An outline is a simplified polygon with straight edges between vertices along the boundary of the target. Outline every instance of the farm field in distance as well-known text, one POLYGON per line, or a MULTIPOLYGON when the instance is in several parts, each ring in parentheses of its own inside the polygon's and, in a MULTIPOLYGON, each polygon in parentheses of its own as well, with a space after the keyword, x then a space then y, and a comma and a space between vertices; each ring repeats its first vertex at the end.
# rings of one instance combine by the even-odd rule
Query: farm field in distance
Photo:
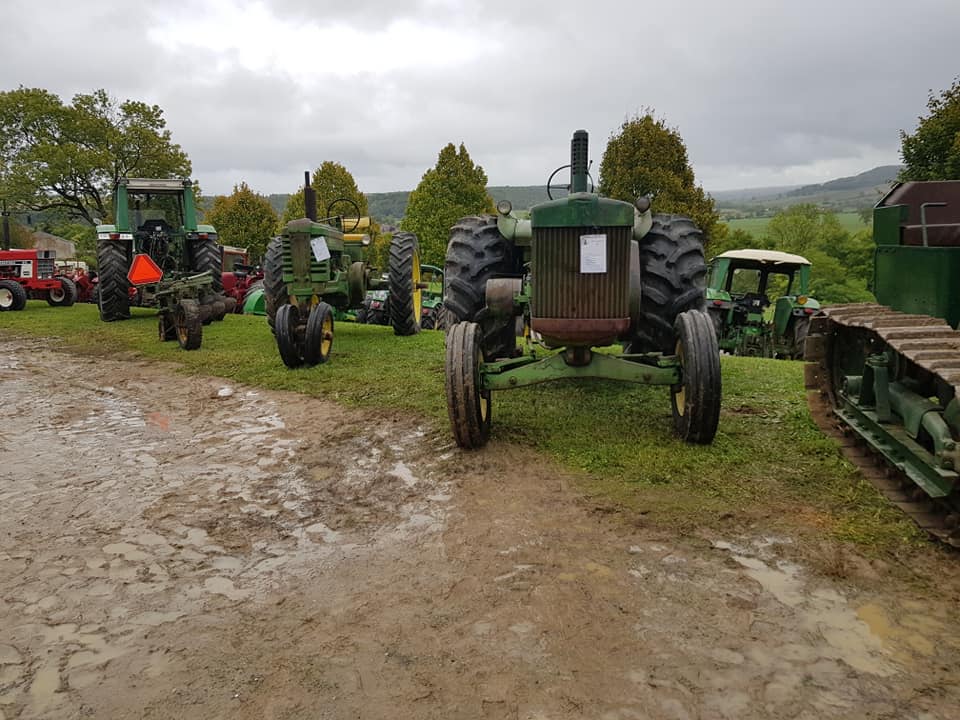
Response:
MULTIPOLYGON (((772 216, 766 217, 755 217, 730 219, 725 221, 731 230, 740 229, 745 231, 758 238, 762 236, 772 216)), ((859 213, 853 212, 834 213, 843 228, 852 233, 865 229, 869 226, 864 223, 859 213)))

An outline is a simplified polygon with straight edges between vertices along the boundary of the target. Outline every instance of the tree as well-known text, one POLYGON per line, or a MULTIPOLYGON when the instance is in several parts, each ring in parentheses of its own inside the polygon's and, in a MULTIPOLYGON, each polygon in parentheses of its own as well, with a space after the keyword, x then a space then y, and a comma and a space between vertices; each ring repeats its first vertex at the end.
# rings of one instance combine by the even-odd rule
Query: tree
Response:
POLYGON ((217 196, 214 200, 212 207, 206 214, 205 219, 217 229, 221 244, 247 248, 253 255, 261 255, 265 252, 268 241, 277 232, 278 220, 277 215, 267 198, 253 192, 245 181, 234 186, 232 194, 228 196, 217 196))
POLYGON ((473 163, 463 143, 457 148, 449 142, 439 153, 436 165, 425 172, 416 189, 410 194, 405 216, 401 224, 403 230, 413 232, 419 237, 422 262, 443 266, 450 229, 461 217, 495 212, 493 201, 486 190, 487 177, 482 167, 473 163))
MULTIPOLYGON (((334 201, 343 198, 353 201, 359 209, 360 216, 366 216, 368 212, 367 198, 359 189, 353 176, 342 164, 331 161, 325 161, 312 174, 311 185, 317 194, 317 204, 318 214, 321 218, 334 201)), ((306 217, 302 185, 296 192, 290 196, 282 216, 283 224, 295 219, 306 217)), ((349 203, 340 203, 331 211, 345 216, 352 215, 355 211, 349 203)))
POLYGON ((919 125, 913 135, 901 130, 901 155, 904 167, 900 174, 900 180, 951 180, 960 179, 960 77, 957 77, 950 88, 936 95, 931 89, 927 103, 928 117, 919 116, 919 125))
POLYGON ((600 170, 600 190, 606 196, 632 203, 640 196, 650 196, 653 202, 653 211, 660 213, 677 213, 690 217, 703 231, 707 240, 719 239, 725 231, 713 200, 697 185, 684 142, 677 129, 669 127, 663 119, 655 119, 650 109, 643 115, 638 115, 624 122, 619 131, 611 135, 601 161, 600 170))
POLYGON ((61 209, 71 218, 93 225, 95 217, 108 218, 112 189, 119 178, 129 176, 168 178, 190 176, 191 162, 179 145, 173 142, 160 107, 133 100, 118 102, 101 89, 89 94, 75 94, 71 104, 64 104, 58 96, 46 90, 20 87, 16 90, 0 92, 0 194, 17 206, 35 211, 61 209))
POLYGON ((872 276, 874 244, 870 230, 863 230, 852 235, 842 227, 834 214, 823 210, 812 204, 799 204, 780 211, 769 221, 763 238, 755 246, 803 255, 812 263, 810 293, 822 302, 833 303, 874 301, 867 286, 872 276))

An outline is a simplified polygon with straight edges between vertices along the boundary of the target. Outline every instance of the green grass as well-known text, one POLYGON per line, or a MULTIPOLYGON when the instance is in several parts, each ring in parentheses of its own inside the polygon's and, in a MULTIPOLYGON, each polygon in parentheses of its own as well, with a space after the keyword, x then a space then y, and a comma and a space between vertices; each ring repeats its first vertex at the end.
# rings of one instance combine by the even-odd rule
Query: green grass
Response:
MULTIPOLYGON (((772 217, 757 217, 733 219, 726 221, 731 230, 740 229, 745 231, 756 237, 761 237, 764 233, 768 224, 772 218, 772 217)), ((846 213, 835 213, 835 215, 844 229, 851 233, 865 229, 867 226, 862 220, 859 214, 854 212, 846 213)))
MULTIPOLYGON (((689 446, 672 436, 669 394, 666 388, 627 385, 606 381, 565 381, 494 394, 494 438, 536 448, 563 465, 583 472, 583 488, 598 504, 623 508, 629 517, 644 516, 648 522, 684 528, 763 522, 767 527, 800 526, 834 537, 884 549, 915 543, 920 536, 911 523, 894 510, 839 457, 834 442, 820 435, 805 406, 801 363, 750 358, 723 357, 724 398, 720 429, 713 446, 689 446)), ((54 308, 32 300, 24 312, 0 314, 0 333, 60 338, 67 347, 102 354, 133 352, 146 357, 180 364, 183 372, 218 376, 261 387, 294 391, 364 408, 390 408, 404 411, 442 432, 448 433, 443 382, 443 335, 434 331, 399 339, 386 327, 338 323, 331 362, 311 369, 288 370, 281 362, 272 336, 263 317, 233 315, 204 328, 203 348, 195 352, 182 352, 176 344, 157 341, 155 313, 137 308, 131 321, 101 324, 94 305, 54 308)))

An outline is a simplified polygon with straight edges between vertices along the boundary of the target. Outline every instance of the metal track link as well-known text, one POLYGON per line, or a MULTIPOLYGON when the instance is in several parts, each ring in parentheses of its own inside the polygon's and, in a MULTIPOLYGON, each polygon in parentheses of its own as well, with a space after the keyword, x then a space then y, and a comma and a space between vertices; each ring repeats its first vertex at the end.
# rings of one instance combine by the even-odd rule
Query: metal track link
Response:
POLYGON ((954 330, 942 320, 928 316, 903 313, 881 305, 864 303, 829 307, 813 320, 807 340, 805 377, 808 403, 813 419, 824 433, 838 441, 842 453, 873 486, 931 536, 952 547, 960 548, 960 530, 957 526, 957 510, 945 499, 930 498, 897 467, 874 449, 837 415, 837 403, 831 383, 829 363, 832 338, 839 328, 856 328, 873 336, 877 345, 884 343, 903 357, 952 387, 960 398, 960 332, 954 330))

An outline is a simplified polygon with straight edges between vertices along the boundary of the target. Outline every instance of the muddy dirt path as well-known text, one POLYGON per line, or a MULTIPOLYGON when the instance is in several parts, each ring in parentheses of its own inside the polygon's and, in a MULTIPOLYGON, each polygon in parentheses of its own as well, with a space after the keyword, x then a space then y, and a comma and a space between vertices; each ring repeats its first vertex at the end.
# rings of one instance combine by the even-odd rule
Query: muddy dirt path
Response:
POLYGON ((595 718, 954 718, 960 703, 960 639, 955 580, 936 593, 905 585, 863 561, 863 571, 843 580, 828 579, 804 563, 795 538, 753 534, 680 538, 598 512, 571 488, 570 480, 535 454, 497 443, 480 453, 457 452, 445 436, 398 414, 351 410, 302 396, 251 389, 216 379, 183 377, 158 364, 74 356, 0 336, 0 386, 5 414, 0 433, 0 718, 595 718), (158 382, 177 383, 175 397, 159 396, 158 382))

